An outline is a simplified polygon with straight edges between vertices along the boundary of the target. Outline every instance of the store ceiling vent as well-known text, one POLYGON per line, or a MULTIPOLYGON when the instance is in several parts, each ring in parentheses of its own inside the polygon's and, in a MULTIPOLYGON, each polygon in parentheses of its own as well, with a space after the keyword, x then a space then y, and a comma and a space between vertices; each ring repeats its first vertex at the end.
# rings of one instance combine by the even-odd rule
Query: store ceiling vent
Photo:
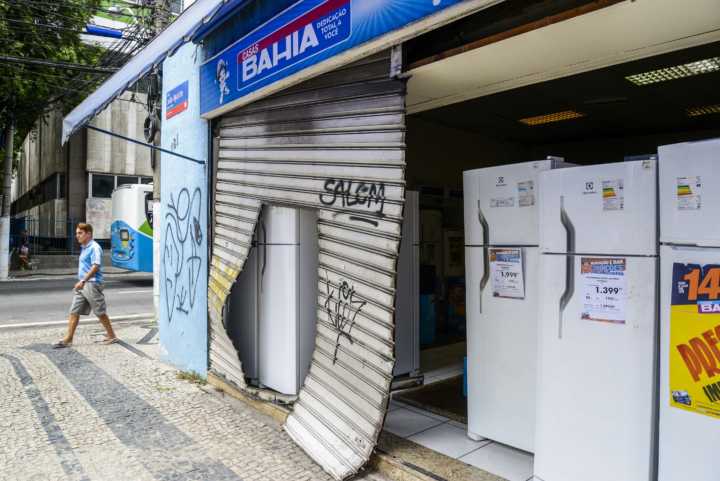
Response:
POLYGON ((628 76, 625 78, 636 85, 643 86, 666 81, 684 78, 696 75, 720 71, 720 57, 713 57, 679 65, 655 70, 628 76))
POLYGON ((529 126, 534 126, 568 120, 584 117, 585 114, 572 110, 564 111, 519 119, 519 122, 529 126))
POLYGON ((694 117, 711 114, 716 114, 720 113, 720 104, 713 104, 715 105, 710 105, 699 107, 695 107, 686 109, 686 112, 689 117, 694 117))

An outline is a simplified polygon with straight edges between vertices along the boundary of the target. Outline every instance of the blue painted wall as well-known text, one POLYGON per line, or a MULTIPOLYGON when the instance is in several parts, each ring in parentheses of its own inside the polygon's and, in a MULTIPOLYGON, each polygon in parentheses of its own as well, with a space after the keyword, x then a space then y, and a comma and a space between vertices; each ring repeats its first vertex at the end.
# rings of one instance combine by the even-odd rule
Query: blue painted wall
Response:
MULTIPOLYGON (((208 354, 207 303, 208 236, 207 167, 163 152, 161 160, 161 196, 160 223, 160 341, 164 359, 180 369, 206 375, 208 354)), ((186 44, 163 63, 163 92, 162 147, 198 160, 208 160, 208 122, 199 117, 199 66, 201 51, 193 44, 186 44), (167 119, 166 114, 167 93, 186 81, 188 85, 187 109, 167 119)))

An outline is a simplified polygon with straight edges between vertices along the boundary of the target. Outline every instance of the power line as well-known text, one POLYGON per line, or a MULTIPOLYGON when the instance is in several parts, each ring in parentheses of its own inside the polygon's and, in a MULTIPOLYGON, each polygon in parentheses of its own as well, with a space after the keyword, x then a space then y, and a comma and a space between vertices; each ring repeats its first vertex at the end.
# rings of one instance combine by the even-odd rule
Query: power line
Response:
POLYGON ((12 56, 0 55, 0 60, 14 63, 40 65, 50 67, 55 67, 94 73, 107 74, 111 74, 117 71, 119 68, 111 67, 95 67, 86 65, 67 62, 28 58, 14 57, 12 56))

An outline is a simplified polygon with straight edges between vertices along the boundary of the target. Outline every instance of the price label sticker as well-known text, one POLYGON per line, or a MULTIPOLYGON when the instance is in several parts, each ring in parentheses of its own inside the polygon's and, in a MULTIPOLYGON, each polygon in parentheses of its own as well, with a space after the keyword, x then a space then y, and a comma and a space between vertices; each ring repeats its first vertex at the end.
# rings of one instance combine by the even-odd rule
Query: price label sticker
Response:
POLYGON ((490 267, 492 280, 493 296, 498 297, 521 299, 525 299, 523 263, 522 248, 492 248, 489 253, 490 261, 490 267))
POLYGON ((581 274, 583 290, 583 302, 582 319, 619 324, 625 324, 626 278, 626 258, 590 258, 582 257, 581 262, 581 274))

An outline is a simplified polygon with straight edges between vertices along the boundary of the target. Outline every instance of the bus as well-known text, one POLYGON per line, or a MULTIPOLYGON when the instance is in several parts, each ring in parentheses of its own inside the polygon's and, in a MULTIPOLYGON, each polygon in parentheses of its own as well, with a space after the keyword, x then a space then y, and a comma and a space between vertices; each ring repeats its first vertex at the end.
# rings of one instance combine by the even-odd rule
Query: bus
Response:
POLYGON ((153 272, 153 235, 152 204, 153 184, 126 184, 116 188, 112 195, 111 253, 112 265, 124 269, 141 272, 153 272))

